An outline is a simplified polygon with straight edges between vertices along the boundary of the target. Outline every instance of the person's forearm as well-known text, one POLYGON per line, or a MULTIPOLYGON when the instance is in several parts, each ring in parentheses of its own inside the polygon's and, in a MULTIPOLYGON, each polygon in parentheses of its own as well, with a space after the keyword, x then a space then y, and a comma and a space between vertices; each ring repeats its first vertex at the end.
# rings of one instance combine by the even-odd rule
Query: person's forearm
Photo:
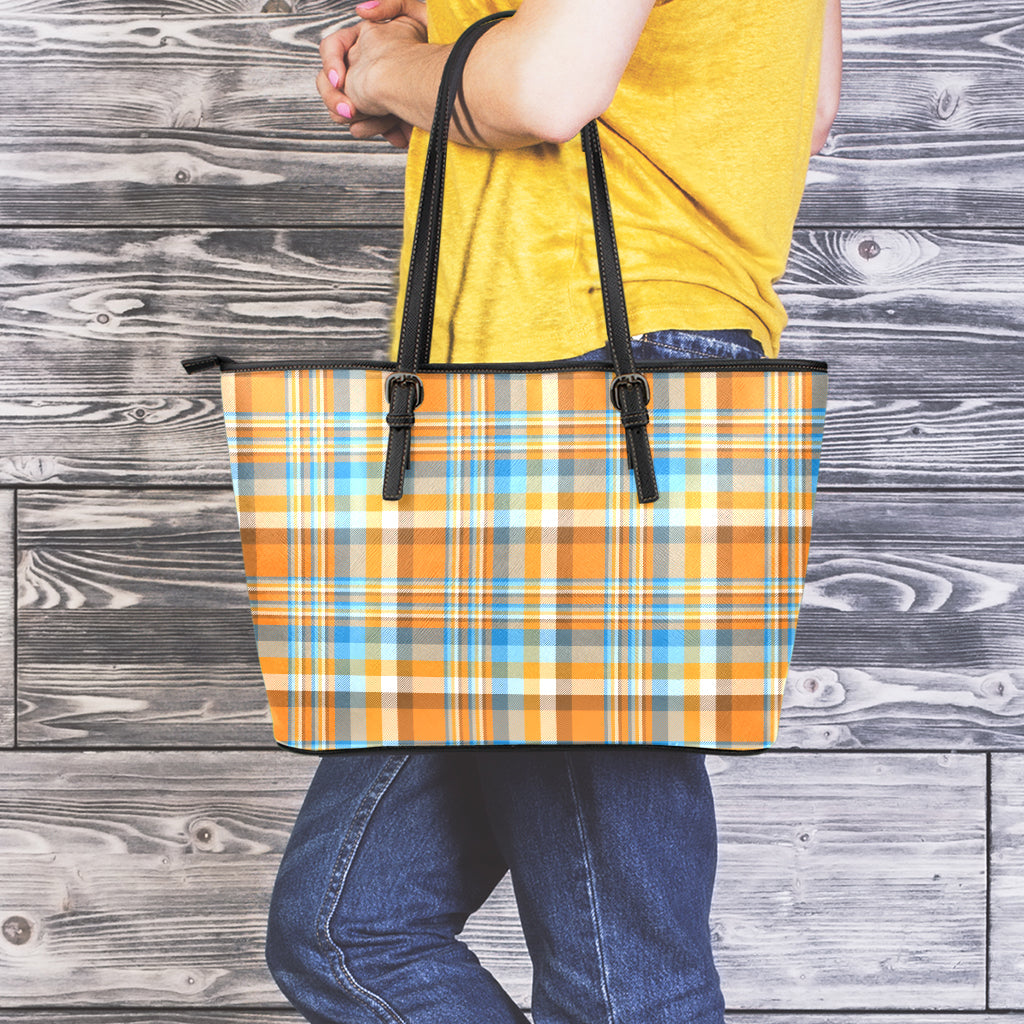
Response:
MULTIPOLYGON (((452 141, 487 148, 517 148, 542 142, 564 142, 575 136, 588 121, 600 115, 609 105, 648 16, 654 0, 603 0, 603 6, 595 12, 591 0, 524 0, 514 17, 499 22, 480 38, 466 62, 463 78, 463 95, 467 109, 457 102, 452 141)), ((449 47, 425 43, 402 33, 390 35, 388 44, 380 48, 366 76, 367 113, 387 112, 423 129, 430 127, 435 99, 449 47)))
MULTIPOLYGON (((475 46, 463 74, 463 93, 470 107, 468 114, 461 102, 456 101, 455 114, 450 129, 450 140, 458 144, 497 149, 519 148, 549 140, 525 125, 511 96, 511 90, 495 88, 502 79, 502 47, 488 46, 485 36, 475 46), (488 68, 486 73, 478 73, 482 65, 488 68)), ((384 107, 410 124, 428 131, 433 121, 435 104, 444 65, 452 46, 410 42, 399 47, 393 47, 374 69, 374 91, 384 107)), ((500 23, 488 35, 499 31, 500 23)))

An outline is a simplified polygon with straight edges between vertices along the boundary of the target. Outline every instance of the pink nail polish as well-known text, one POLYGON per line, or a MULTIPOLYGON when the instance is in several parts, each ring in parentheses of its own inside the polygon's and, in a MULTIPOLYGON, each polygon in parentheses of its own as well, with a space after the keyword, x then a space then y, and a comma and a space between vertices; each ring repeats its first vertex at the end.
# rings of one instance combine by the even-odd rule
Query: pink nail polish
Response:
POLYGON ((366 0, 366 2, 357 5, 357 7, 366 10, 370 10, 375 8, 379 6, 380 0, 366 0))
POLYGON ((328 72, 328 78, 333 88, 337 88, 340 80, 340 77, 337 71, 332 68, 328 72))
POLYGON ((339 115, 345 118, 351 118, 353 113, 349 104, 343 102, 339 102, 336 107, 336 110, 339 115))

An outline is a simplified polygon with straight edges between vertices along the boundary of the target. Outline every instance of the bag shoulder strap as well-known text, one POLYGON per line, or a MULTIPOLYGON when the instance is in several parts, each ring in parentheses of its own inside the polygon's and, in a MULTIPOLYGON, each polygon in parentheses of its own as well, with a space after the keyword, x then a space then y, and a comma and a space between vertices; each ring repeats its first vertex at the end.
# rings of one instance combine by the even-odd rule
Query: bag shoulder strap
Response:
MULTIPOLYGON (((401 496, 409 455, 414 413, 424 390, 415 372, 429 364, 439 258, 448 130, 467 57, 476 41, 498 21, 514 14, 511 10, 488 15, 467 28, 454 44, 443 70, 428 146, 412 246, 400 332, 397 369, 387 382, 389 436, 385 467, 383 497, 392 501, 401 496)), ((630 465, 634 473, 639 502, 657 501, 658 491, 647 432, 649 391, 645 377, 636 371, 602 154, 596 121, 590 121, 582 130, 581 139, 586 161, 609 350, 615 374, 610 390, 610 401, 621 414, 630 465)))

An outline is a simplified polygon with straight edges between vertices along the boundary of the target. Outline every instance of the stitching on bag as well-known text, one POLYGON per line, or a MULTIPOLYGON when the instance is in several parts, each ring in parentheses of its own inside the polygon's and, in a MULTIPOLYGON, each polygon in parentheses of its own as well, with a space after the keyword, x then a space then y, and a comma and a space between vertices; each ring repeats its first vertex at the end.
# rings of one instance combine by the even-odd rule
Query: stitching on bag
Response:
MULTIPOLYGON (((655 472, 653 460, 646 432, 646 426, 639 426, 645 436, 646 443, 640 444, 631 439, 631 432, 628 425, 624 423, 627 444, 636 470, 640 469, 640 462, 643 461, 650 475, 648 479, 653 481, 655 472), (644 457, 642 461, 639 457, 641 448, 644 457)), ((590 151, 595 181, 601 184, 606 194, 608 189, 606 176, 604 172, 603 160, 600 156, 600 141, 596 123, 592 135, 588 133, 588 143, 592 140, 593 144, 586 146, 590 151)), ((603 295, 609 306, 614 304, 619 311, 628 336, 628 322, 623 290, 619 288, 614 288, 615 295, 603 295)), ((602 239, 602 232, 595 222, 595 241, 600 265, 606 262, 606 252, 602 239)), ((641 498, 657 494, 656 482, 651 490, 645 488, 639 472, 636 477, 638 494, 641 498)), ((617 257, 613 222, 609 216, 606 226, 609 233, 609 242, 617 257)), ((594 206, 594 189, 591 188, 591 201, 594 206)), ((613 326, 610 322, 608 328, 611 335, 613 326)), ((632 355, 631 346, 628 354, 632 355)), ((621 280, 621 269, 619 275, 621 280)))
MULTIPOLYGON (((642 427, 640 429, 644 431, 645 440, 647 440, 646 444, 640 446, 645 457, 653 478, 654 470, 653 457, 650 450, 649 439, 647 438, 646 429, 642 427)), ((655 493, 657 489, 655 485, 655 489, 648 493, 655 493)), ((638 461, 635 455, 634 457, 635 461, 638 461)))
POLYGON ((402 458, 399 464, 401 468, 399 471, 404 477, 405 467, 408 465, 411 442, 411 430, 406 430, 402 450, 402 458))
MULTIPOLYGON (((592 139, 594 144, 589 147, 592 152, 592 162, 595 172, 595 177, 603 186, 603 192, 607 192, 607 181, 603 165, 603 157, 599 163, 600 143, 599 133, 595 122, 592 139)), ((614 300, 619 307, 623 323, 628 323, 623 293, 612 296, 607 296, 607 300, 614 300)), ((605 263, 605 250, 602 244, 601 232, 595 223, 595 232, 596 246, 599 256, 599 263, 605 263)), ((615 247, 614 227, 610 217, 607 227, 609 228, 611 245, 615 247)), ((611 324, 608 328, 611 332, 611 324)))

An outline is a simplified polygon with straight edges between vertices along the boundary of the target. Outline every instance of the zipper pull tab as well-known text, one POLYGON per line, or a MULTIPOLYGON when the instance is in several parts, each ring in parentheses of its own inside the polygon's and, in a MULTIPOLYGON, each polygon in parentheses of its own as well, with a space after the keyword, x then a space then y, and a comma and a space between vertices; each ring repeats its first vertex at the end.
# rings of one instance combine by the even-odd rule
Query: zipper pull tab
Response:
POLYGON ((214 367, 222 367, 226 360, 215 354, 183 359, 181 363, 187 374, 193 374, 214 367))

